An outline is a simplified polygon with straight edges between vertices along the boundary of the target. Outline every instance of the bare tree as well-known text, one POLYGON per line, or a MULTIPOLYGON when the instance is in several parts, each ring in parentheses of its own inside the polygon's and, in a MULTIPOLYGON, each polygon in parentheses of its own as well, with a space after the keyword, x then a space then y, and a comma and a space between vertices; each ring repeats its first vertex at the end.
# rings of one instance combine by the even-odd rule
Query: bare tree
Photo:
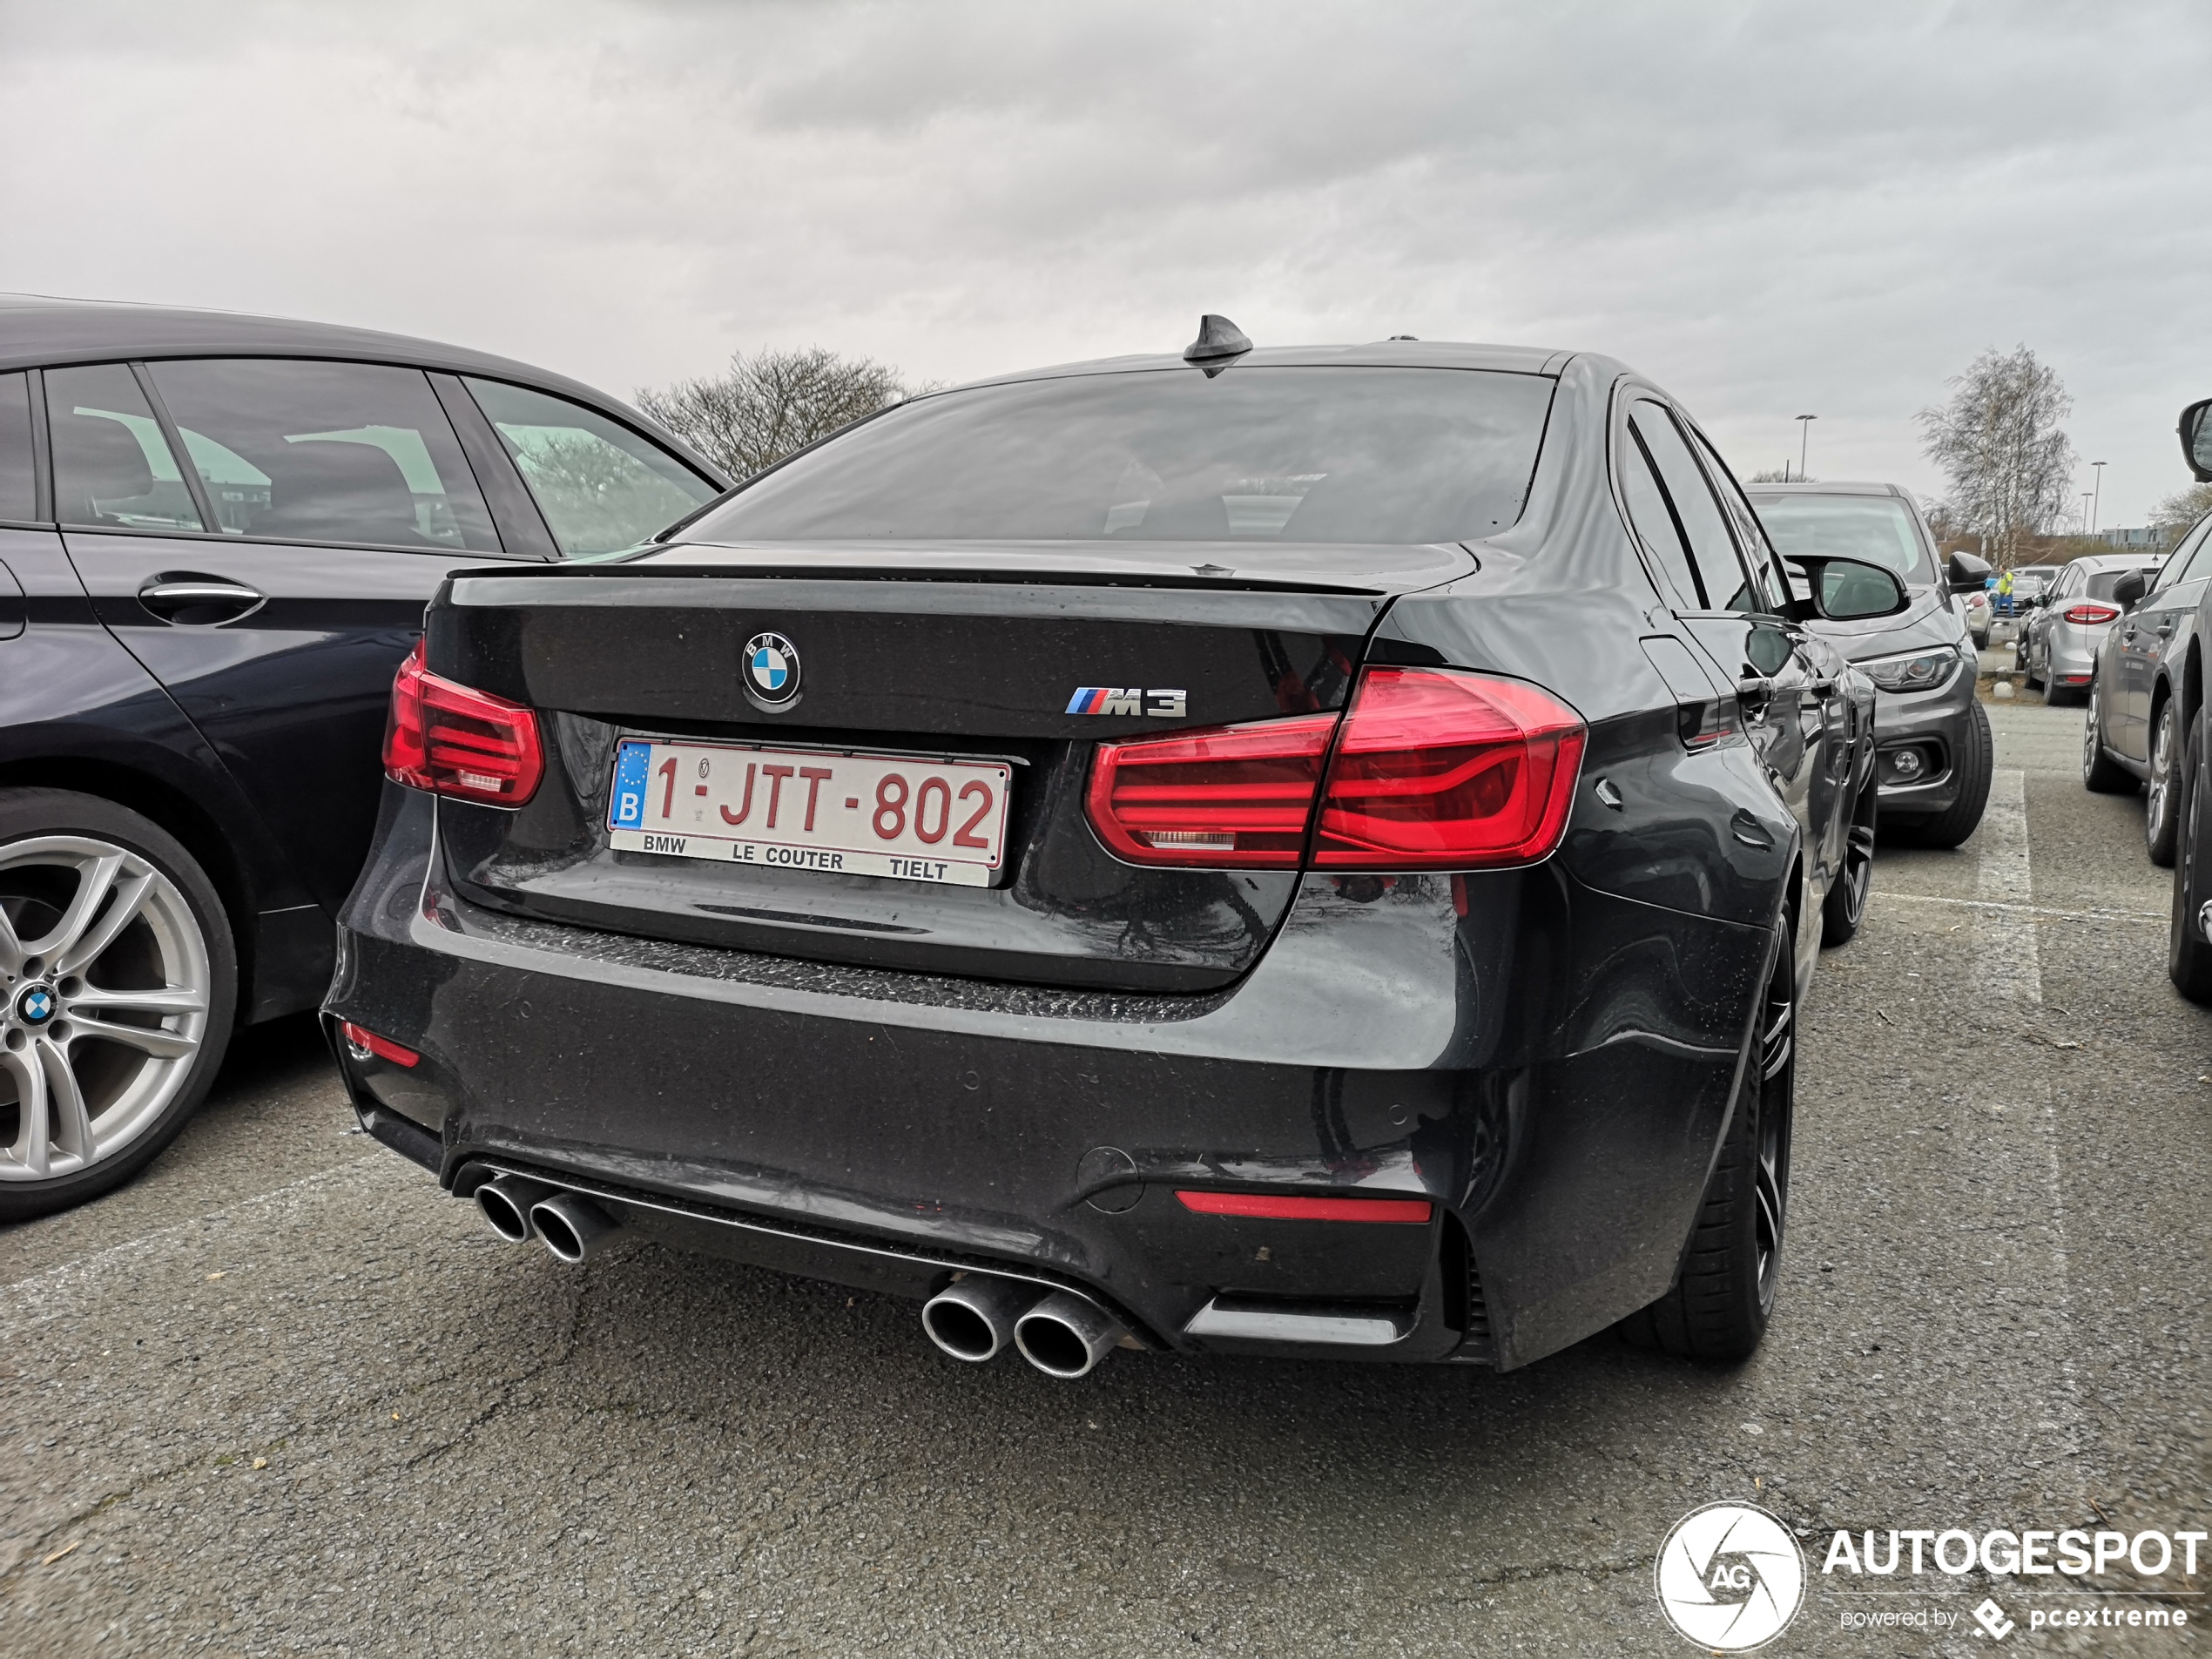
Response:
POLYGON ((2007 354, 1987 349, 1963 374, 1946 383, 1954 389, 1947 403, 1919 413, 1924 453, 1946 473, 1950 487, 1945 517, 1962 531, 1985 537, 1990 554, 2000 565, 2016 564, 2029 538, 2052 529, 2068 510, 2077 461, 2073 445, 2059 424, 2073 406, 2060 378, 2022 344, 2007 354))
POLYGON ((904 385, 896 369, 865 358, 847 359, 820 347, 732 354, 725 374, 682 381, 666 388, 640 388, 637 401, 644 412, 739 479, 751 475, 846 424, 930 388, 904 385))
POLYGON ((2163 539, 2169 543, 2177 542, 2182 535, 2206 513, 2212 512, 2212 482, 2197 482, 2160 501, 2150 511, 2150 523, 2163 533, 2163 539))
POLYGON ((1764 469, 1754 473, 1744 482, 1750 483, 1796 482, 1814 482, 1796 474, 1785 466, 1782 469, 1764 469))

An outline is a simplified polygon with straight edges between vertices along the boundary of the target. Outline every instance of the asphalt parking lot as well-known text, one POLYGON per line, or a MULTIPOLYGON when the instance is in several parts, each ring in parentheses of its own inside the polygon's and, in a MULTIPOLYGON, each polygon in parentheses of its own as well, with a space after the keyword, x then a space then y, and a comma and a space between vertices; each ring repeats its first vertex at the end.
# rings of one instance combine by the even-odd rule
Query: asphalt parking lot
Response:
MULTIPOLYGON (((0 1652, 12 1655, 497 1651, 505 1655, 1076 1652, 1647 1653, 1678 1650, 1653 1604, 1653 1551, 1685 1510, 1720 1497, 1759 1501, 1823 1544, 1832 1527, 2212 1527, 2204 1365, 2212 1015, 2181 1001, 2162 973, 2168 877, 2142 856, 2139 800, 2087 795, 2077 777, 2080 712, 1995 705, 1999 773, 1983 830, 1955 853, 1884 848, 1865 932, 1822 961, 1804 1028, 1790 1253, 1777 1320, 1760 1356, 1738 1372, 1700 1371, 1598 1339, 1514 1374, 1118 1356, 1089 1380, 1059 1384, 1012 1361, 968 1368, 932 1351, 909 1305, 628 1244, 579 1271, 499 1241, 418 1171, 355 1133, 306 1021, 246 1034, 203 1115, 144 1179, 101 1203, 0 1235, 0 1652)), ((1965 1610, 1994 1592, 2029 1634, 2018 1585, 1974 1576, 1852 1584, 1819 1579, 1778 1652, 1967 1653, 1993 1645, 1974 1631, 1844 1632, 1838 1614, 1873 1605, 1965 1610)), ((2163 1640, 2075 1636, 2084 1651, 2196 1651, 2195 1630, 2163 1640)), ((2168 1603, 2207 1608, 2199 1576, 2168 1603)))

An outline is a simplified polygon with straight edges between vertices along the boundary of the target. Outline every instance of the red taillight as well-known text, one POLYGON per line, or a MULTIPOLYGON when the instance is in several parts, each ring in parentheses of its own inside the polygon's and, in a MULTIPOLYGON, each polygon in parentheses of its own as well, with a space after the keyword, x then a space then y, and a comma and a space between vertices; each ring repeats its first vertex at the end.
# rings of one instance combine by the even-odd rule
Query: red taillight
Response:
MULTIPOLYGON (((1313 861, 1326 869, 1478 868, 1534 861, 1549 854, 1562 834, 1586 737, 1584 724, 1572 710, 1530 684, 1454 671, 1378 666, 1362 673, 1328 765, 1313 861)), ((1293 867, 1298 864, 1335 718, 1315 715, 1099 747, 1087 803, 1093 825, 1109 849, 1133 863, 1210 867, 1293 867)))
POLYGON ((2065 622, 2084 625, 2103 624, 2116 619, 2121 611, 2116 607, 2094 602, 2081 602, 2070 606, 2060 614, 2065 622))
POLYGON ((402 785, 454 798, 506 806, 518 806, 531 798, 543 773, 543 752, 535 714, 529 707, 443 679, 424 667, 424 648, 420 643, 395 675, 382 760, 387 775, 402 785))
POLYGON ((1094 765, 1088 801, 1091 822, 1109 849, 1133 863, 1218 867, 1296 867, 1302 853, 1317 786, 1336 717, 1321 714, 1100 746, 1094 765))
POLYGON ((366 1059, 372 1055, 406 1068, 411 1068, 417 1064, 420 1057, 417 1053, 352 1022, 341 1022, 341 1035, 354 1059, 366 1059))
POLYGON ((1587 732, 1577 713, 1527 682, 1432 669, 1376 667, 1363 672, 1331 763, 1316 844, 1315 863, 1325 869, 1473 868, 1530 862, 1548 856, 1563 833, 1587 732))
POLYGON ((1186 1190, 1177 1190, 1177 1196, 1185 1208, 1201 1214, 1253 1218, 1388 1224, 1426 1224, 1433 1207, 1425 1200, 1300 1197, 1186 1190))

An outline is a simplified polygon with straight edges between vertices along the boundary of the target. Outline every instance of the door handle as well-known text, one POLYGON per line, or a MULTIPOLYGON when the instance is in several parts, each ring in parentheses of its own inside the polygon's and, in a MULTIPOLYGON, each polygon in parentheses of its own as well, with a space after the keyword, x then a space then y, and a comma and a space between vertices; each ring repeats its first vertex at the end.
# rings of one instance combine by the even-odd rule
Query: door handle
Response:
POLYGON ((2169 617, 2155 630, 2157 636, 2162 638, 2170 636, 2175 626, 2175 619, 2169 617))
POLYGON ((239 618, 265 604, 266 596, 253 588, 224 578, 188 574, 158 576, 140 587, 137 597, 143 606, 158 618, 183 625, 212 625, 239 618))
POLYGON ((1773 695, 1774 687, 1770 678, 1754 675, 1741 678, 1737 684, 1736 692, 1739 704, 1751 718, 1760 718, 1773 695))

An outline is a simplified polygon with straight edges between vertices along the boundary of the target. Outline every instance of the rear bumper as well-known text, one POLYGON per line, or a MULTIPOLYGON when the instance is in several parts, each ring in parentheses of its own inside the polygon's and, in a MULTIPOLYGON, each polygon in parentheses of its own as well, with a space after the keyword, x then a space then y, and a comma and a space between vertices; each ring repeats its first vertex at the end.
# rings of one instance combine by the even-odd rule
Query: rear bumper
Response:
POLYGON ((421 1053, 414 1068, 339 1052, 353 1101, 401 1151, 435 1146, 441 1184, 464 1189, 489 1166, 546 1171, 592 1188, 640 1231, 790 1271, 924 1296, 965 1264, 1071 1285, 1110 1306, 1150 1346, 1521 1364, 1591 1334, 1661 1294, 1672 1279, 1720 1136, 1771 938, 1767 931, 1636 903, 1585 888, 1555 864, 1477 878, 1407 878, 1379 894, 1311 880, 1262 963, 1230 991, 1203 996, 1148 996, 1008 986, 649 941, 495 913, 456 900, 440 874, 430 802, 400 801, 345 914, 328 1017, 354 1020, 421 1053), (1197 1334, 1188 1327, 1217 1296, 1378 1311, 1398 1321, 1401 1340, 1345 1349, 1197 1334), (1178 1190, 1426 1199, 1426 1224, 1260 1220, 1193 1212, 1178 1190))

